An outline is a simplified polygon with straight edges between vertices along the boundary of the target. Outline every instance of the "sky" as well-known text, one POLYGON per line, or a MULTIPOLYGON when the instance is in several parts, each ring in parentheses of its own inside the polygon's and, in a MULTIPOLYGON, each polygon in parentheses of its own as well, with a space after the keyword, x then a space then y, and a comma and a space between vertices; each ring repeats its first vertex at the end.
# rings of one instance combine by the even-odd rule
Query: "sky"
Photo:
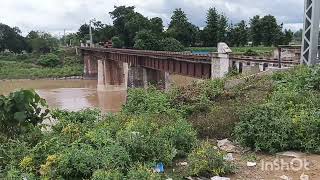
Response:
POLYGON ((169 24, 172 11, 176 8, 182 8, 185 12, 192 23, 200 27, 204 27, 206 14, 207 10, 211 7, 216 7, 218 11, 222 12, 229 18, 229 22, 234 24, 242 20, 250 21, 248 20, 255 15, 266 15, 270 14, 276 16, 280 24, 284 22, 284 27, 294 30, 298 30, 302 27, 303 19, 303 6, 304 0, 0 0, 0 22, 12 26, 16 26, 20 28, 25 36, 30 30, 38 30, 52 33, 58 36, 63 35, 64 29, 68 33, 77 31, 81 24, 88 23, 90 19, 94 18, 108 24, 113 24, 109 14, 114 8, 114 6, 126 5, 135 6, 137 11, 150 18, 155 17, 161 17, 164 21, 165 26, 169 24))

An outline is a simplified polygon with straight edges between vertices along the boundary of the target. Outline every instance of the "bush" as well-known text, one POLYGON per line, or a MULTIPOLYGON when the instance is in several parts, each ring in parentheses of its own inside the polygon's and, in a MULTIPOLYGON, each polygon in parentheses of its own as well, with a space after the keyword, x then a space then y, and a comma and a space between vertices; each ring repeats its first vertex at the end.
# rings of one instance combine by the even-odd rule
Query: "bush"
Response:
POLYGON ((316 153, 320 152, 319 134, 320 130, 319 128, 320 118, 318 111, 320 107, 320 94, 317 89, 318 83, 317 81, 318 67, 309 68, 305 67, 297 67, 285 73, 278 73, 273 76, 276 85, 273 92, 266 103, 251 108, 243 112, 240 117, 241 121, 235 128, 235 137, 242 145, 247 146, 255 150, 259 150, 272 153, 288 150, 296 150, 316 153))
POLYGON ((41 55, 38 61, 38 64, 44 67, 49 67, 51 68, 56 67, 62 64, 59 57, 56 55, 52 53, 50 53, 46 55, 41 55))
POLYGON ((234 172, 235 168, 231 163, 224 160, 224 158, 225 154, 217 149, 218 148, 214 146, 207 142, 205 142, 200 144, 197 148, 192 151, 188 158, 190 175, 204 176, 209 177, 216 176, 220 176, 232 173, 234 172))
POLYGON ((259 56, 259 53, 251 49, 249 49, 242 55, 249 56, 259 56))
POLYGON ((213 104, 214 100, 218 97, 223 94, 224 90, 224 81, 222 80, 215 80, 211 81, 207 81, 199 83, 195 82, 194 83, 187 86, 181 87, 177 87, 171 90, 169 94, 172 103, 175 108, 183 111, 189 115, 196 112, 205 112, 209 111, 213 104))
POLYGON ((0 134, 3 134, 11 138, 13 138, 18 135, 24 132, 28 131, 43 121, 46 117, 49 112, 48 108, 43 113, 42 108, 47 106, 45 100, 41 98, 35 91, 31 90, 21 90, 12 93, 8 96, 0 96, 0 134))
POLYGON ((109 171, 103 170, 98 170, 93 173, 92 180, 120 180, 124 179, 124 175, 120 172, 116 170, 107 170, 109 171))
POLYGON ((122 48, 124 44, 123 39, 122 41, 119 37, 115 36, 113 37, 112 37, 111 41, 112 39, 112 47, 115 48, 122 48))
POLYGON ((159 50, 159 39, 158 35, 155 34, 149 31, 145 31, 145 30, 137 33, 134 39, 135 41, 134 47, 135 49, 146 50, 159 50))
POLYGON ((293 125, 290 121, 289 117, 285 115, 283 111, 280 110, 272 105, 261 105, 263 106, 254 107, 245 111, 241 117, 241 122, 236 126, 235 131, 235 135, 238 142, 243 145, 251 148, 255 150, 262 151, 272 152, 272 153, 285 150, 290 149, 292 144, 291 139, 293 131, 293 125))
POLYGON ((127 99, 127 103, 124 106, 122 110, 124 113, 133 115, 148 114, 159 114, 166 111, 171 108, 170 107, 170 100, 165 92, 156 89, 152 87, 146 90, 142 89, 130 89, 128 93, 127 99))
POLYGON ((126 178, 128 179, 137 180, 160 180, 161 178, 161 176, 154 172, 153 171, 152 169, 142 165, 137 165, 137 166, 130 169, 126 178))
POLYGON ((179 52, 184 51, 184 46, 177 40, 173 38, 167 38, 160 40, 160 50, 162 51, 166 51, 179 52))
POLYGON ((117 141, 123 146, 127 149, 131 157, 134 162, 163 162, 167 164, 171 164, 173 159, 176 155, 175 149, 168 139, 163 138, 158 136, 157 133, 158 127, 156 123, 147 120, 147 119, 140 118, 138 119, 133 119, 129 122, 127 124, 124 128, 117 133, 117 141))

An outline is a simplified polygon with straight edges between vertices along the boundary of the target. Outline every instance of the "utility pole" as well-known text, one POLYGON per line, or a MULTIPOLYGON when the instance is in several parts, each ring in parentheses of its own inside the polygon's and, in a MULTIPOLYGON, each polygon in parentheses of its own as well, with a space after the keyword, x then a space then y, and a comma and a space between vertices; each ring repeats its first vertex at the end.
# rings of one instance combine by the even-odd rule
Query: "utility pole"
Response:
POLYGON ((319 51, 318 46, 319 33, 320 15, 320 1, 318 0, 305 0, 304 15, 304 25, 302 41, 301 58, 301 64, 305 64, 309 66, 315 65, 315 64, 319 63, 317 58, 318 58, 319 51))
POLYGON ((90 47, 93 47, 93 43, 92 30, 92 24, 91 26, 92 20, 90 20, 89 24, 89 28, 90 42, 90 47))
POLYGON ((66 29, 64 29, 64 44, 66 47, 66 29))

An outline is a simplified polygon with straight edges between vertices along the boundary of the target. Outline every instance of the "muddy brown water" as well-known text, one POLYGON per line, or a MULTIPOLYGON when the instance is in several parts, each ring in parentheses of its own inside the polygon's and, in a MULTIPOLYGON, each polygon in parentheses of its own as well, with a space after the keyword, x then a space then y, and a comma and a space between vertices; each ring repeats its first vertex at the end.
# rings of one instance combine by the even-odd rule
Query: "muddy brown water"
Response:
POLYGON ((21 89, 34 89, 40 96, 46 100, 50 108, 54 108, 65 109, 71 111, 78 111, 82 109, 89 108, 98 108, 105 112, 116 112, 120 110, 122 106, 125 102, 127 93, 126 91, 106 92, 97 92, 96 88, 97 84, 97 80, 11 80, 1 81, 0 79, 0 95, 8 95, 10 92, 21 89))

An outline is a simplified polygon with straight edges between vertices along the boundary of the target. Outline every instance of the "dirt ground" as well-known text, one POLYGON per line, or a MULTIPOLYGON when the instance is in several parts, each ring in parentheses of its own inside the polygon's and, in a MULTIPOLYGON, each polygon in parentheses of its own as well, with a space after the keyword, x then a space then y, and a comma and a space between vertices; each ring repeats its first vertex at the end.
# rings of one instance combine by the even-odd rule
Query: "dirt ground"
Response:
MULTIPOLYGON (((232 180, 320 180, 320 155, 302 154, 300 152, 301 156, 295 157, 291 157, 279 155, 269 155, 250 153, 241 154, 237 153, 232 153, 234 159, 233 162, 237 168, 235 174, 227 176, 232 180), (255 162, 257 166, 249 167, 247 166, 247 162, 255 162), (307 176, 310 179, 304 178, 306 179, 302 178, 303 175, 307 176)), ((168 178, 172 178, 173 180, 180 179, 207 180, 210 180, 210 178, 198 177, 187 177, 188 171, 188 166, 179 166, 178 164, 185 161, 181 160, 175 163, 177 164, 172 173, 172 169, 170 169, 171 173, 168 173, 168 178), (181 176, 186 177, 181 179, 181 176)))
POLYGON ((238 168, 236 173, 229 178, 234 179, 243 179, 250 180, 263 179, 267 180, 282 179, 300 180, 301 176, 306 175, 309 177, 309 180, 316 180, 320 179, 320 155, 311 155, 303 154, 297 157, 290 157, 278 155, 243 155, 235 154, 235 162, 238 168), (253 167, 248 167, 246 163, 252 161, 257 163, 257 165, 253 167))

